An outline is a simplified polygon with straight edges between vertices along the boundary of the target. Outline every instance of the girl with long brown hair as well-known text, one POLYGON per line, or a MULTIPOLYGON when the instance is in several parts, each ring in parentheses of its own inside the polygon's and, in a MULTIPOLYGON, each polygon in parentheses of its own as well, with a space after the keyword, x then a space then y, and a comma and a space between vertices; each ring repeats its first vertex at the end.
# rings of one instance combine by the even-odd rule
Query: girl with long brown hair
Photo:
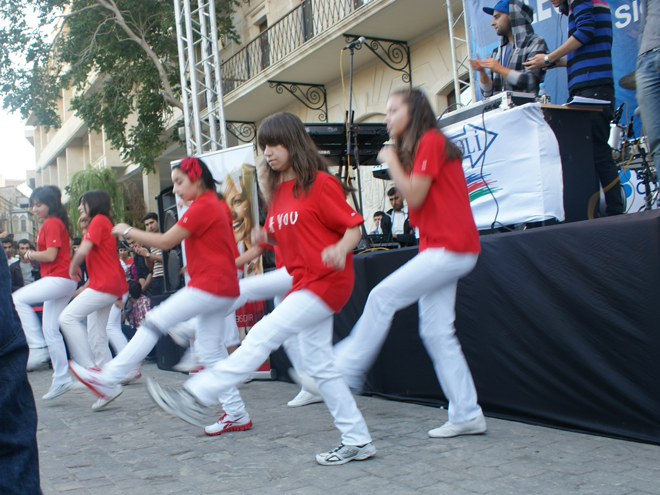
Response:
POLYGON ((458 280, 474 269, 480 250, 479 238, 471 211, 460 150, 441 133, 428 100, 421 91, 405 89, 391 94, 387 104, 386 122, 390 136, 395 140, 395 146, 385 146, 379 154, 379 161, 386 162, 397 189, 408 202, 410 222, 419 229, 419 254, 386 278, 371 291, 362 315, 348 337, 335 346, 336 359, 346 382, 352 389, 361 390, 365 375, 377 357, 389 331, 395 312, 418 301, 419 305, 420 336, 433 362, 439 382, 449 402, 448 420, 443 426, 429 431, 430 437, 448 437, 486 432, 486 422, 477 401, 476 389, 454 329, 456 291, 458 280))
POLYGON ((255 232, 254 241, 278 244, 283 265, 293 278, 291 291, 275 309, 254 326, 239 348, 225 360, 189 379, 182 390, 165 390, 153 382, 148 382, 148 389, 155 401, 166 411, 190 422, 201 422, 212 410, 220 393, 240 383, 288 338, 298 336, 303 360, 302 367, 314 380, 341 433, 342 442, 339 447, 316 456, 317 463, 324 465, 336 465, 373 456, 376 452, 364 420, 350 392, 333 361, 332 346, 333 314, 340 311, 351 295, 354 279, 351 253, 360 240, 359 226, 363 220, 346 202, 344 190, 338 180, 326 172, 327 166, 298 117, 288 113, 280 113, 267 118, 259 128, 258 143, 268 163, 266 187, 270 200, 265 228, 255 232))
POLYGON ((73 382, 68 372, 66 352, 63 338, 58 325, 58 318, 76 290, 76 283, 69 275, 70 252, 69 243, 71 228, 67 212, 61 202, 61 192, 56 186, 45 186, 36 188, 30 197, 30 203, 37 218, 44 221, 37 236, 37 250, 27 250, 26 259, 40 262, 41 279, 12 293, 15 306, 25 332, 30 351, 27 367, 33 369, 45 362, 50 357, 53 368, 53 379, 51 389, 42 399, 48 400, 55 398, 71 389, 73 382), (31 305, 43 301, 43 316, 41 325, 31 305))

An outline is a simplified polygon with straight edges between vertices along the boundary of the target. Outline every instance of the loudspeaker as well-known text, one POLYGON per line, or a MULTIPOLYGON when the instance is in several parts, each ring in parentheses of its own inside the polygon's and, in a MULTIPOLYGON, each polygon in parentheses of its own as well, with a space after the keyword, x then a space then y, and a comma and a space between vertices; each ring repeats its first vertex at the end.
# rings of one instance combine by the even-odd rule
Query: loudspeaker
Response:
MULTIPOLYGON (((177 246, 167 251, 163 251, 163 264, 165 287, 165 292, 170 294, 175 292, 184 286, 184 279, 180 272, 183 265, 183 258, 181 244, 177 246)), ((160 231, 164 233, 177 223, 178 217, 176 198, 173 192, 173 186, 169 186, 161 191, 157 197, 160 231)))

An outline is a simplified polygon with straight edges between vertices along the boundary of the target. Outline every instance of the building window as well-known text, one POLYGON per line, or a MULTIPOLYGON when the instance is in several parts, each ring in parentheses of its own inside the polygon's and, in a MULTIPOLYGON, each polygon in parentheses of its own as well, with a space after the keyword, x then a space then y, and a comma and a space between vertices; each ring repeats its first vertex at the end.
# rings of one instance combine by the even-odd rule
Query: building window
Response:
POLYGON ((24 217, 21 221, 21 232, 27 232, 27 222, 25 218, 24 217))

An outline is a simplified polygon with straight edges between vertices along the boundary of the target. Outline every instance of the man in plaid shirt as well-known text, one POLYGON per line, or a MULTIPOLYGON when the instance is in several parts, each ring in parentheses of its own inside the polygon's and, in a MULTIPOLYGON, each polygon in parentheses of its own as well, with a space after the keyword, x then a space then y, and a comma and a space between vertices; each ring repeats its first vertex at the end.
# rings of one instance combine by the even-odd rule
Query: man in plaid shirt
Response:
POLYGON ((502 91, 514 91, 537 94, 539 85, 544 79, 545 73, 542 69, 526 70, 523 63, 538 54, 546 54, 548 50, 547 45, 543 37, 535 34, 531 24, 533 19, 533 9, 520 0, 500 0, 493 8, 483 7, 485 13, 494 17, 491 23, 500 37, 500 44, 493 52, 491 56, 485 59, 470 59, 472 69, 479 71, 480 87, 485 98, 502 91), (490 70, 492 77, 487 74, 486 69, 490 70))
POLYGON ((137 329, 147 313, 151 308, 151 304, 149 298, 142 294, 142 289, 140 283, 134 280, 129 282, 129 299, 127 302, 125 310, 129 319, 130 323, 133 328, 137 329))

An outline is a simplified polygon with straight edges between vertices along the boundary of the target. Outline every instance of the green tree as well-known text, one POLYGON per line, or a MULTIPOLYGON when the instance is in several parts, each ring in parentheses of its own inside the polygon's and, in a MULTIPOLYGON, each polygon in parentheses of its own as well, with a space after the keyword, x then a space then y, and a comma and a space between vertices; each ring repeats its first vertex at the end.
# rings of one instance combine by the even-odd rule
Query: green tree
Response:
MULTIPOLYGON (((57 105, 63 89, 76 88, 70 106, 90 129, 99 133, 103 128, 113 148, 120 150, 123 159, 140 165, 145 173, 153 171, 154 162, 172 138, 165 135, 166 126, 174 107, 182 108, 173 0, 0 0, 0 87, 3 97, 3 107, 20 112, 23 118, 33 115, 36 125, 58 128, 61 124, 57 105), (136 121, 129 119, 133 115, 137 116, 136 121)), ((238 0, 215 0, 219 36, 239 41, 230 19, 238 0)))
POLYGON ((99 189, 108 193, 111 201, 113 218, 117 223, 124 222, 133 225, 140 225, 142 219, 146 212, 146 208, 136 186, 132 183, 118 183, 114 171, 109 167, 95 168, 88 166, 85 170, 79 171, 72 176, 70 183, 66 188, 69 197, 68 206, 69 217, 77 233, 77 222, 79 217, 78 206, 80 198, 87 191, 99 189))

